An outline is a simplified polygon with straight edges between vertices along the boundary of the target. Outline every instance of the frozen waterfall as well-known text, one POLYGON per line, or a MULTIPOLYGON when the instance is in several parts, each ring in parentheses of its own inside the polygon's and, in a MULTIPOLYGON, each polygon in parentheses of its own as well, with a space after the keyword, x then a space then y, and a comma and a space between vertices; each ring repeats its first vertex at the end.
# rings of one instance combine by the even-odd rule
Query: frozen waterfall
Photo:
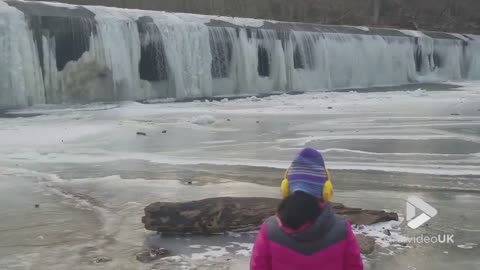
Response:
POLYGON ((480 79, 480 36, 338 26, 338 27, 185 14, 33 2, 0 1, 0 107, 19 107, 47 103, 83 103, 103 101, 136 100, 163 98, 189 98, 307 91, 397 85, 421 82, 440 82, 449 80, 480 79))

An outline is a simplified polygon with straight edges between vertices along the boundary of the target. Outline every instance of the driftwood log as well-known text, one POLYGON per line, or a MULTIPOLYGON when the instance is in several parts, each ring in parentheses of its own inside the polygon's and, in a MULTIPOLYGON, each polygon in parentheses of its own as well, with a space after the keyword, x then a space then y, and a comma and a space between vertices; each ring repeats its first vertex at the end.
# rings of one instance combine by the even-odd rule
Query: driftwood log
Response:
MULTIPOLYGON (((262 224, 263 220, 275 214, 276 209, 280 201, 279 199, 251 197, 243 198, 219 197, 221 198, 212 198, 203 200, 180 203, 156 202, 149 205, 145 208, 145 215, 142 219, 146 229, 167 234, 211 234, 222 233, 228 231, 234 231, 238 232, 255 230, 262 224)), ((352 224, 363 225, 369 225, 381 222, 393 220, 398 220, 398 214, 374 210, 364 210, 360 208, 348 208, 341 204, 333 203, 334 212, 338 215, 346 217, 352 224)))

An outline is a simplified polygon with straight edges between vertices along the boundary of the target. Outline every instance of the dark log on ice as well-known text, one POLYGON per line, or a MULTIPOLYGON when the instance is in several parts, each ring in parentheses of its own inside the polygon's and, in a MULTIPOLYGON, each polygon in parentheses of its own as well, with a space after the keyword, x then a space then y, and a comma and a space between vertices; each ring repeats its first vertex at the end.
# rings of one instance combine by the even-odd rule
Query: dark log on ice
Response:
MULTIPOLYGON (((182 234, 186 233, 195 234, 209 234, 222 233, 228 231, 249 231, 257 228, 262 224, 263 220, 275 214, 276 209, 280 201, 279 199, 251 197, 241 198, 219 197, 221 198, 212 198, 203 200, 180 203, 156 202, 151 204, 145 208, 145 216, 141 219, 147 230, 161 232, 165 234, 182 234)), ((349 208, 341 204, 333 203, 334 212, 338 215, 346 217, 352 224, 363 225, 369 225, 381 222, 393 220, 398 220, 398 214, 375 210, 364 210, 360 208, 349 208)))

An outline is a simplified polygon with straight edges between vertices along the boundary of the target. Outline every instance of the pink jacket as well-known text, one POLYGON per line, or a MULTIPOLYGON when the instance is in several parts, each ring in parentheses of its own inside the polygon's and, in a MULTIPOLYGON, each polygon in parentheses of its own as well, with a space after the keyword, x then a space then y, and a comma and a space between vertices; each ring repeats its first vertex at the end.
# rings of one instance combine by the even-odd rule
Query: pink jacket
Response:
POLYGON ((341 218, 335 216, 330 206, 326 206, 319 217, 313 224, 304 226, 307 227, 298 231, 293 231, 281 225, 281 223, 276 217, 272 217, 266 220, 262 226, 255 242, 251 259, 250 266, 250 270, 364 270, 359 248, 349 222, 341 218))

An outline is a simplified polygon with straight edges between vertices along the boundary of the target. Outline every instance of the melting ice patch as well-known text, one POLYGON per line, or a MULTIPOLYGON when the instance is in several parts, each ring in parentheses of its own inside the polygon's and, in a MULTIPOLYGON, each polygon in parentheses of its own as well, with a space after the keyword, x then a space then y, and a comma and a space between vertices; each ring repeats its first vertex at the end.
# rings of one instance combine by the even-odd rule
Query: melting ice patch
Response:
POLYGON ((354 28, 364 31, 370 31, 370 29, 368 27, 364 26, 353 26, 354 28))
POLYGON ((205 249, 208 251, 201 253, 195 253, 191 255, 192 259, 194 260, 198 260, 211 259, 220 257, 225 256, 230 254, 226 249, 225 247, 210 246, 205 249))
MULTIPOLYGON (((408 238, 402 235, 400 230, 400 226, 401 221, 391 221, 365 226, 358 226, 354 225, 353 228, 355 234, 362 234, 374 238, 377 245, 383 248, 389 248, 389 250, 405 246, 408 241, 408 238)), ((194 245, 189 246, 189 248, 197 250, 202 249, 206 251, 202 252, 197 252, 191 255, 192 260, 209 260, 226 256, 232 256, 247 257, 251 256, 254 244, 249 242, 229 242, 224 246, 216 246, 194 245)))
POLYGON ((201 115, 199 116, 193 117, 191 121, 193 124, 202 125, 210 125, 214 123, 215 123, 215 119, 213 116, 209 115, 201 115))
POLYGON ((467 243, 463 244, 457 245, 458 248, 465 249, 473 249, 479 246, 478 245, 477 243, 467 243))
POLYGON ((393 246, 397 246, 401 244, 407 243, 409 238, 401 234, 401 230, 400 225, 402 223, 402 219, 398 221, 394 221, 384 222, 376 224, 366 226, 362 225, 353 225, 354 233, 358 234, 362 234, 371 237, 375 239, 376 244, 383 248, 387 248, 393 246))

